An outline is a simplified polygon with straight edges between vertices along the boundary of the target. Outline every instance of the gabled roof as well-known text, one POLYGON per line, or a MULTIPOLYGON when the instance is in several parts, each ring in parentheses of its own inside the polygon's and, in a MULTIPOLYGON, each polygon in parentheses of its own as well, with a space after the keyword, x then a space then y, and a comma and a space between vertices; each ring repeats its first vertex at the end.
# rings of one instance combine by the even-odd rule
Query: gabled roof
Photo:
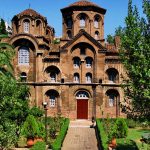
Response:
POLYGON ((73 3, 66 7, 60 10, 62 11, 68 9, 77 8, 88 7, 86 8, 91 7, 92 7, 96 8, 100 10, 105 14, 106 13, 106 9, 103 8, 92 2, 85 0, 82 0, 78 1, 74 3, 73 3))
POLYGON ((72 44, 83 35, 88 39, 95 45, 98 47, 99 47, 100 51, 102 52, 106 52, 107 51, 105 47, 104 47, 96 40, 89 34, 83 29, 81 30, 80 31, 75 37, 74 36, 72 40, 68 41, 65 45, 61 47, 61 49, 65 49, 71 45, 72 44))
POLYGON ((46 18, 34 10, 32 9, 27 9, 16 15, 16 16, 20 17, 23 16, 32 16, 37 18, 41 18, 45 20, 46 20, 46 18))

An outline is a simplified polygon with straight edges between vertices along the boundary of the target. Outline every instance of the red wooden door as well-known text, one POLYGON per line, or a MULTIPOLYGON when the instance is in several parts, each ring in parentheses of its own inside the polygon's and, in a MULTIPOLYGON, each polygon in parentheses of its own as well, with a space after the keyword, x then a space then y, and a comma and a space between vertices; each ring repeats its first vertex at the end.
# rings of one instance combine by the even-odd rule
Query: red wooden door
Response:
POLYGON ((88 100, 82 99, 84 100, 80 99, 78 100, 77 101, 77 119, 88 119, 88 100))

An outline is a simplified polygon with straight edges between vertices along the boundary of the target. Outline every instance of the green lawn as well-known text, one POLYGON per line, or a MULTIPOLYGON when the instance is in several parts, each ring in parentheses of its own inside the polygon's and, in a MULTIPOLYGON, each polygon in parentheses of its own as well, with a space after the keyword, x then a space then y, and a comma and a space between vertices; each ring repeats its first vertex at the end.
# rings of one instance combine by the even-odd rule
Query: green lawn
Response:
POLYGON ((144 148, 142 146, 142 142, 140 141, 141 137, 144 133, 150 133, 150 129, 144 129, 137 128, 133 129, 129 129, 129 130, 128 134, 127 139, 131 139, 131 140, 135 141, 139 149, 140 150, 150 150, 150 145, 144 144, 146 143, 143 144, 144 148))
MULTIPOLYGON (((141 137, 144 133, 150 133, 150 129, 134 128, 136 129, 129 129, 128 131, 128 135, 126 139, 118 139, 117 142, 118 145, 122 145, 120 147, 124 148, 124 149, 128 150, 129 147, 129 149, 130 150, 131 146, 134 145, 134 141, 135 142, 137 146, 139 150, 150 150, 150 144, 143 143, 140 141, 141 137), (129 146, 128 147, 126 144, 127 143, 128 143, 129 146), (127 147, 124 146, 126 145, 127 146, 127 147)), ((131 148, 134 150, 138 149, 135 147, 131 148)), ((121 150, 121 149, 122 148, 118 149, 121 150)))

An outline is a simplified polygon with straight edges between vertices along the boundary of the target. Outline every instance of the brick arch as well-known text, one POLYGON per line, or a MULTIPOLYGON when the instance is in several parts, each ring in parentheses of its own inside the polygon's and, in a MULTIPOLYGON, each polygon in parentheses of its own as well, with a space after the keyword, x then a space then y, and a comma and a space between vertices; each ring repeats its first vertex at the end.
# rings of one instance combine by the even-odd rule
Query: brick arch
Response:
POLYGON ((14 44, 18 41, 24 39, 30 42, 30 44, 31 42, 35 50, 38 49, 38 42, 35 37, 34 37, 31 35, 24 34, 20 34, 20 35, 13 36, 10 40, 10 44, 14 45, 15 46, 14 44))
POLYGON ((107 80, 111 81, 115 81, 113 82, 117 83, 119 82, 119 71, 115 68, 108 68, 105 72, 107 75, 107 80), (109 77, 113 75, 114 77, 113 76, 114 80, 110 80, 109 78, 111 78, 109 77))
POLYGON ((79 13, 76 17, 76 19, 80 19, 80 18, 82 15, 86 17, 86 20, 90 18, 89 17, 88 14, 84 12, 85 13, 79 13))
POLYGON ((71 48, 71 52, 70 50, 71 54, 75 49, 85 47, 83 48, 87 48, 90 49, 95 55, 96 53, 96 52, 94 48, 91 44, 85 42, 81 42, 76 44, 71 48))
POLYGON ((92 95, 90 91, 84 88, 81 88, 74 91, 74 97, 76 97, 77 93, 81 91, 84 91, 88 93, 90 99, 91 97, 92 99, 92 95))

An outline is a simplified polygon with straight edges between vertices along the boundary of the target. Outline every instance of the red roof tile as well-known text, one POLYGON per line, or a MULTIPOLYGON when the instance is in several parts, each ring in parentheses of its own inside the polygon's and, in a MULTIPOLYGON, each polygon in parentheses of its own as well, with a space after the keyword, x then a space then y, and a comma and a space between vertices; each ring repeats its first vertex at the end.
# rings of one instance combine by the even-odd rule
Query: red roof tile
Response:
POLYGON ((94 6, 99 7, 99 6, 93 3, 86 0, 81 0, 83 1, 78 1, 70 5, 69 4, 69 8, 71 6, 94 6))
POLYGON ((39 17, 45 19, 45 17, 44 17, 40 14, 34 10, 32 9, 27 9, 17 15, 18 16, 29 15, 30 16, 39 17))

